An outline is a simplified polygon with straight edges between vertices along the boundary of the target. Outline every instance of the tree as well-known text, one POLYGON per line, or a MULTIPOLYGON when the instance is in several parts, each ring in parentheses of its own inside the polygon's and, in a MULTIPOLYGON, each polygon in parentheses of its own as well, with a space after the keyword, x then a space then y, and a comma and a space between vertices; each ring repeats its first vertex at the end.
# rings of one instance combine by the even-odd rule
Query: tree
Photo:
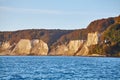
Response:
POLYGON ((105 39, 109 39, 110 41, 115 43, 120 42, 120 24, 118 23, 111 25, 104 33, 103 35, 105 39))
POLYGON ((112 56, 120 55, 120 24, 118 23, 116 23, 112 25, 103 33, 104 39, 108 39, 112 44, 105 48, 106 53, 111 55, 112 56))

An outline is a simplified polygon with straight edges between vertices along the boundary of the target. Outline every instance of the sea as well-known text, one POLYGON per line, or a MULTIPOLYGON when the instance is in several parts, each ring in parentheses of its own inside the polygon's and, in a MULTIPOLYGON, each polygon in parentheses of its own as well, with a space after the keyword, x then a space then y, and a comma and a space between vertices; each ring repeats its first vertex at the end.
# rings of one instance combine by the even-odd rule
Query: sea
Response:
POLYGON ((0 80, 120 80, 120 58, 110 57, 88 57, 70 56, 0 56, 0 80))

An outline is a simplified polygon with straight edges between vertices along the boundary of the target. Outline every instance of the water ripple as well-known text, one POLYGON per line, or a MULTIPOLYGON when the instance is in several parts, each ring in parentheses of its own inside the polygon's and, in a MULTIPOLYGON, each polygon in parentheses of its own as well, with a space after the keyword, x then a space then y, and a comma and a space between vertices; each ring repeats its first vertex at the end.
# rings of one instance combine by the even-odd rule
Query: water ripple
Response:
POLYGON ((120 58, 110 58, 86 57, 69 57, 61 56, 63 57, 43 56, 23 56, 20 57, 16 56, 0 56, 0 79, 3 80, 120 80, 120 58))

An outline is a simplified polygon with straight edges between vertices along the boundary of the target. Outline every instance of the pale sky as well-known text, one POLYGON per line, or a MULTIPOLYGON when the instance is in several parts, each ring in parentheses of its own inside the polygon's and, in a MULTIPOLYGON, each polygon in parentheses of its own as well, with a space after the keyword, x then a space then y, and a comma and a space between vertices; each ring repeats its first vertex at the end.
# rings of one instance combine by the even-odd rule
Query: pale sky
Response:
POLYGON ((89 24, 91 21, 103 18, 112 17, 114 17, 120 15, 120 9, 119 4, 120 6, 120 0, 0 0, 0 31, 11 31, 27 29, 69 29, 77 29, 86 28, 89 24))

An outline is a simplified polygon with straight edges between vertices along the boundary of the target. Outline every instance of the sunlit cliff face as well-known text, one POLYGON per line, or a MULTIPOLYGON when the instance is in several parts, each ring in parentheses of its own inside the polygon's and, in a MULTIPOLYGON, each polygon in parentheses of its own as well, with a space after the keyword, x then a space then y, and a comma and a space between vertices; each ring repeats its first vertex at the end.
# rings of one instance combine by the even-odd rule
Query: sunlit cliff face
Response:
POLYGON ((46 43, 41 40, 36 39, 32 40, 26 39, 21 39, 18 43, 15 48, 12 52, 17 54, 24 55, 47 55, 48 51, 48 47, 46 43))
POLYGON ((87 46, 94 45, 98 44, 99 38, 98 32, 94 32, 96 33, 88 33, 87 42, 87 46))

